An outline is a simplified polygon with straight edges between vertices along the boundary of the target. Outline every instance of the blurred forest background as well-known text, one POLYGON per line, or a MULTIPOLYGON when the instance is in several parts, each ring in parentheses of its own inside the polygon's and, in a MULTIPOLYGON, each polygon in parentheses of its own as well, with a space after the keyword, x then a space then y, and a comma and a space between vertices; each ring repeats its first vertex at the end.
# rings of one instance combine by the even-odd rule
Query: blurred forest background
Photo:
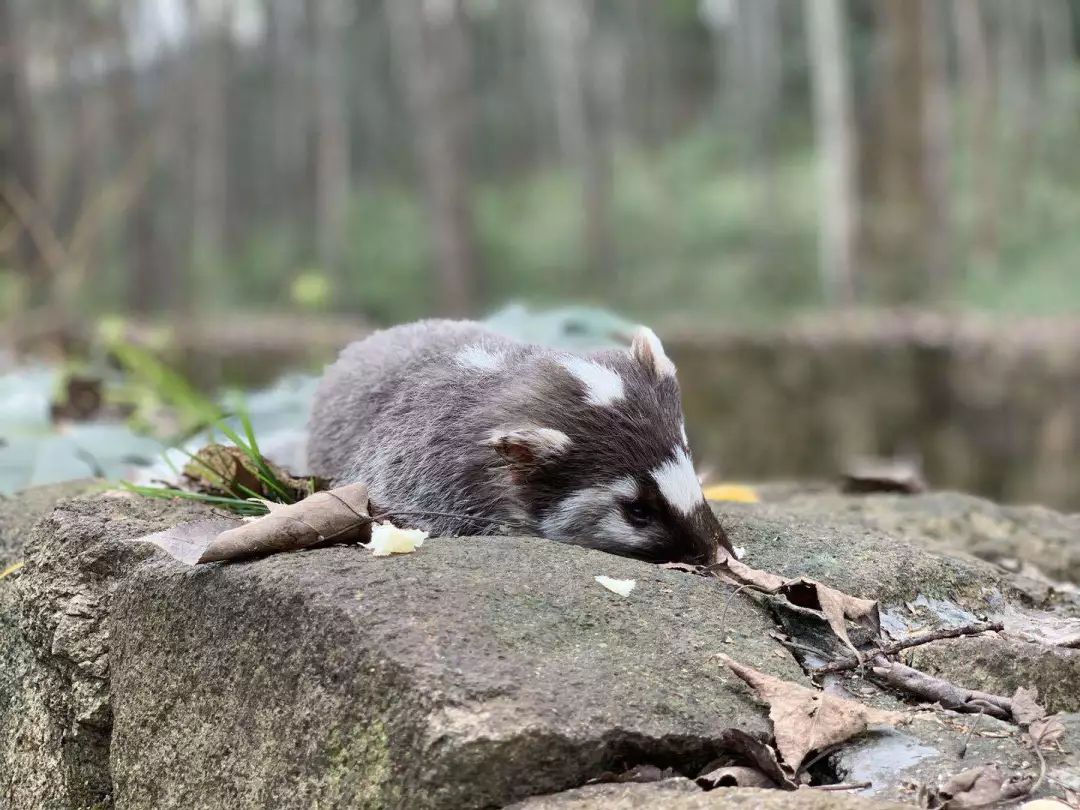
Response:
POLYGON ((698 316, 705 323, 771 319, 795 310, 854 304, 915 304, 1037 314, 1080 312, 1080 64, 1080 0, 305 0, 0 0, 0 313, 10 325, 134 315, 175 320, 218 311, 348 313, 382 324, 434 313, 480 313, 511 299, 595 301, 645 320, 698 316))

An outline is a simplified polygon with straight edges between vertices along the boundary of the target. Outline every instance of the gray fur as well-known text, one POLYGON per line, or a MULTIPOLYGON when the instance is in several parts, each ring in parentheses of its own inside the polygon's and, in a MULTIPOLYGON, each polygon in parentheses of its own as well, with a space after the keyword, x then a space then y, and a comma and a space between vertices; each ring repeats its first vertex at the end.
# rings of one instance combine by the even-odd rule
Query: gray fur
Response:
POLYGON ((473 517, 408 516, 408 522, 438 534, 530 533, 644 559, 705 561, 713 558, 718 544, 728 545, 721 528, 704 501, 689 514, 668 508, 649 474, 684 449, 681 402, 674 374, 659 374, 654 360, 621 349, 581 356, 617 373, 623 382, 623 395, 602 405, 592 404, 586 382, 567 370, 568 353, 513 341, 475 323, 431 320, 383 330, 347 347, 327 370, 318 390, 310 423, 309 458, 313 472, 339 484, 356 480, 368 484, 376 507, 397 512, 441 512, 473 517), (631 526, 624 514, 633 485, 654 518, 643 526, 631 526))

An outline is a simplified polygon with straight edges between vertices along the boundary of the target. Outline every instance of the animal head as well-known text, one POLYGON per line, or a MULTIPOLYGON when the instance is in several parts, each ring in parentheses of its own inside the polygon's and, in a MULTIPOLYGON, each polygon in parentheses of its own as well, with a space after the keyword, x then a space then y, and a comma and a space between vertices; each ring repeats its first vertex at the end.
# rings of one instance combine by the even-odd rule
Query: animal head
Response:
POLYGON ((644 327, 635 336, 630 351, 607 351, 585 356, 563 354, 547 355, 538 363, 535 379, 520 380, 518 390, 504 414, 506 421, 485 442, 496 451, 519 500, 548 538, 651 561, 713 562, 720 546, 730 548, 721 526, 706 503, 690 456, 675 369, 654 332, 644 327))

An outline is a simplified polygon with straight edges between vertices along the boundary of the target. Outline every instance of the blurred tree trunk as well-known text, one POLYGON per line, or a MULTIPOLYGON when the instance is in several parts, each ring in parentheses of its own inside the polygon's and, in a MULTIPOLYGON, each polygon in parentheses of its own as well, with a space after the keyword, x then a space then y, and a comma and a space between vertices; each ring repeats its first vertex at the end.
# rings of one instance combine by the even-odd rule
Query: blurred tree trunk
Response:
POLYGON ((305 178, 306 148, 305 129, 310 118, 307 114, 308 95, 300 81, 299 66, 306 48, 299 35, 302 8, 290 0, 266 0, 266 9, 271 111, 271 156, 265 193, 269 195, 267 203, 274 219, 291 219, 313 207, 313 199, 308 199, 305 178))
POLYGON ((386 5, 397 65, 409 104, 432 225, 435 267, 442 291, 441 308, 448 314, 461 316, 474 312, 479 304, 480 287, 471 184, 471 155, 473 114, 471 42, 465 16, 464 0, 390 0, 386 5))
POLYGON ((958 62, 961 85, 969 106, 966 140, 969 152, 969 171, 976 210, 974 217, 974 248, 977 257, 983 261, 996 257, 999 243, 999 223, 998 168, 995 153, 995 104, 992 65, 986 27, 985 6, 978 0, 954 0, 952 7, 958 47, 958 62))
POLYGON ((855 176, 856 141, 847 50, 848 36, 844 5, 841 0, 804 0, 807 19, 808 48, 810 55, 821 189, 820 224, 820 269, 827 298, 832 305, 854 303, 854 272, 857 206, 855 176))
POLYGON ((46 267, 40 248, 26 229, 19 211, 8 208, 7 198, 9 187, 17 186, 16 194, 37 201, 40 194, 33 127, 33 116, 27 88, 23 62, 22 39, 17 23, 13 0, 0 0, 0 232, 13 227, 19 235, 14 242, 13 256, 15 267, 37 283, 42 290, 50 268, 46 267))
POLYGON ((610 220, 612 174, 606 99, 595 69, 596 48, 594 4, 591 0, 546 0, 533 6, 549 67, 554 98, 560 146, 580 175, 582 185, 583 227, 582 238, 587 267, 596 287, 601 288, 610 284, 616 270, 615 249, 610 220))
POLYGON ((938 49, 942 32, 932 13, 939 7, 930 0, 882 0, 876 6, 876 37, 881 60, 877 72, 876 103, 861 141, 868 146, 861 153, 860 177, 864 196, 859 242, 860 279, 871 294, 887 303, 925 302, 934 292, 946 289, 951 281, 948 248, 951 237, 947 213, 951 210, 948 181, 942 156, 948 153, 947 119, 941 113, 941 94, 947 93, 944 61, 938 49))
POLYGON ((1037 7, 1045 3, 1016 3, 1005 0, 1001 4, 997 15, 999 28, 998 69, 1001 91, 1001 108, 1006 137, 1006 145, 1001 158, 1004 166, 1002 188, 1002 197, 1012 205, 1019 207, 1025 206, 1039 123, 1042 119, 1044 100, 1037 80, 1038 60, 1035 50, 1036 19, 1037 7))
MULTIPOLYGON (((125 218, 122 240, 127 268, 125 291, 127 308, 134 314, 144 315, 160 311, 172 303, 170 282, 173 276, 155 217, 156 205, 136 204, 125 218)), ((112 101, 116 124, 115 135, 119 140, 121 159, 116 174, 125 172, 125 162, 152 146, 147 142, 153 135, 153 129, 148 123, 149 112, 141 108, 138 90, 139 76, 135 65, 128 60, 115 69, 110 78, 112 101)), ((126 43, 127 32, 118 14, 115 24, 120 43, 126 43)), ((90 257, 84 257, 83 261, 90 262, 90 257)))
POLYGON ((191 218, 193 257, 197 267, 218 269, 224 258, 226 245, 227 199, 227 99, 225 87, 228 57, 226 52, 230 35, 224 13, 203 16, 205 5, 197 0, 187 0, 188 18, 195 33, 190 60, 191 160, 193 193, 191 218))
POLYGON ((351 172, 345 90, 342 85, 344 70, 340 29, 345 10, 339 0, 308 0, 307 5, 315 70, 312 79, 312 93, 314 101, 315 218, 316 254, 322 269, 336 279, 339 289, 343 288, 344 280, 340 279, 343 235, 346 221, 351 172))
POLYGON ((774 159, 774 127, 781 100, 783 71, 779 0, 733 0, 733 23, 727 28, 726 104, 732 121, 738 121, 746 165, 752 169, 758 194, 759 225, 756 231, 756 252, 759 265, 766 268, 773 264, 777 242, 772 236, 771 225, 780 214, 784 200, 779 192, 774 159))

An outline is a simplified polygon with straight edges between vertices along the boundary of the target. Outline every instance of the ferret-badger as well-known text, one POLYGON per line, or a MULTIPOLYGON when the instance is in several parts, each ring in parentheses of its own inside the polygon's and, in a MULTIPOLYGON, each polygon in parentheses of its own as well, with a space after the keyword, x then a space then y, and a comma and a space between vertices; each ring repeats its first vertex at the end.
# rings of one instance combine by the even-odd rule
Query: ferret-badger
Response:
POLYGON ((690 456, 675 369, 653 331, 641 327, 628 350, 608 350, 582 355, 518 342, 487 330, 478 323, 430 320, 383 330, 347 347, 321 380, 310 423, 309 456, 312 471, 336 484, 365 482, 377 508, 408 515, 408 522, 438 535, 529 534, 656 562, 710 563, 720 547, 731 549, 726 536, 706 502, 690 456))

